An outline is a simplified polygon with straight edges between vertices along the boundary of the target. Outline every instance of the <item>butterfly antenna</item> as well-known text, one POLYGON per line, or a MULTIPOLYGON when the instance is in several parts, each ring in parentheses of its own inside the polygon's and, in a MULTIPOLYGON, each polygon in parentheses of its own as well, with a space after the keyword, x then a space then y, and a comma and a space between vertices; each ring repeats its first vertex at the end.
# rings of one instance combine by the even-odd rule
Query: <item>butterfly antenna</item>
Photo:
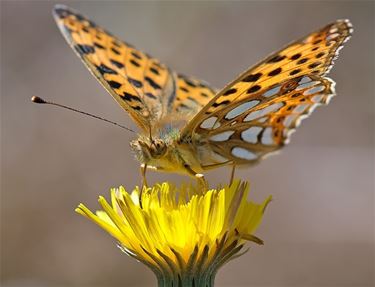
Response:
POLYGON ((36 96, 33 96, 31 99, 32 102, 39 104, 46 104, 55 106, 70 110, 75 112, 83 114, 106 122, 117 126, 122 128, 126 130, 131 132, 136 133, 135 131, 131 129, 117 123, 98 116, 79 110, 60 104, 48 101, 36 96))

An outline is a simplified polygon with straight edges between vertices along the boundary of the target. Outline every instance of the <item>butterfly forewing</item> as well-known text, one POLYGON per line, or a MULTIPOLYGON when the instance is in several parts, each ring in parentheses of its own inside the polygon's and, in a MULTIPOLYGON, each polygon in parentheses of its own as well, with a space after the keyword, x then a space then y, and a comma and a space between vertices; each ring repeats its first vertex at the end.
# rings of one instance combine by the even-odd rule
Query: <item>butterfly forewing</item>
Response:
MULTIPOLYGON (((349 38, 352 29, 349 20, 339 20, 289 45, 280 51, 273 54, 257 65, 245 72, 221 91, 196 115, 182 132, 182 137, 197 137, 201 142, 207 141, 207 147, 201 147, 200 154, 208 154, 219 155, 221 163, 248 163, 257 161, 266 154, 276 150, 282 146, 288 141, 290 132, 297 126, 301 119, 305 117, 319 104, 327 103, 329 99, 334 93, 332 80, 323 77, 329 70, 338 51, 344 42, 349 38)), ((207 162, 206 157, 201 163, 207 162)))
POLYGON ((140 127, 147 131, 151 122, 161 116, 163 99, 162 96, 168 93, 166 90, 172 86, 171 82, 172 78, 166 66, 162 64, 157 60, 136 49, 132 46, 120 40, 75 11, 62 5, 57 5, 54 10, 54 16, 60 29, 68 42, 91 71, 115 99, 133 118, 140 127))
POLYGON ((69 43, 89 69, 123 108, 128 111, 135 121, 143 130, 147 131, 167 117, 175 112, 186 114, 189 118, 196 114, 215 94, 214 90, 202 81, 175 73, 158 60, 122 41, 77 12, 63 5, 57 5, 54 10, 54 16, 61 31, 69 43))

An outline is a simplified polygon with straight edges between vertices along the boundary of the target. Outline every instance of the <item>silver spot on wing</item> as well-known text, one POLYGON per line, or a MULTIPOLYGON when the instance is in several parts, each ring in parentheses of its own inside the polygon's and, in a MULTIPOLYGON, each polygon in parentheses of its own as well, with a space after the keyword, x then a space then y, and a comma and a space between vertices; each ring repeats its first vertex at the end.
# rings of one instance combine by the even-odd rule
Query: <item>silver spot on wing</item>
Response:
POLYGON ((258 137, 259 133, 264 129, 261 127, 253 126, 255 127, 251 127, 246 130, 244 130, 241 134, 241 138, 245 141, 249 143, 254 143, 254 144, 258 142, 258 137))
POLYGON ((244 118, 244 122, 247 122, 264 116, 279 109, 284 105, 282 102, 278 102, 271 105, 262 109, 258 110, 255 111, 250 113, 244 118))
POLYGON ((263 132, 261 138, 261 140, 262 144, 266 145, 270 145, 274 144, 273 138, 272 135, 272 129, 271 127, 267 127, 263 132))
POLYGON ((253 101, 246 102, 238 106, 227 113, 225 117, 227 119, 232 119, 238 116, 251 108, 252 108, 259 104, 260 101, 258 100, 251 100, 253 101))
POLYGON ((221 124, 217 123, 216 123, 218 118, 216 117, 210 117, 208 118, 201 123, 200 127, 204 129, 209 129, 216 128, 221 124))
POLYGON ((235 131, 227 131, 214 135, 209 138, 212 141, 220 142, 224 141, 227 141, 229 138, 234 132, 235 131))
POLYGON ((234 147, 231 152, 232 154, 233 155, 238 158, 248 160, 253 160, 257 159, 257 155, 254 153, 244 148, 240 147, 234 147))
POLYGON ((268 98, 266 97, 271 97, 279 93, 281 88, 281 86, 279 85, 265 92, 262 96, 268 98))

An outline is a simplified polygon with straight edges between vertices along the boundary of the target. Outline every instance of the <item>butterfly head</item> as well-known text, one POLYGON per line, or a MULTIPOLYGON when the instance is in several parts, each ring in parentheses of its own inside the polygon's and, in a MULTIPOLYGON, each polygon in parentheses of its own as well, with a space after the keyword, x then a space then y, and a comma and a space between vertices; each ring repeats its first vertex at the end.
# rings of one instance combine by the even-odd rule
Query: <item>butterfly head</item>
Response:
POLYGON ((139 138, 139 139, 132 141, 131 144, 130 144, 138 159, 139 159, 143 162, 146 163, 153 159, 158 159, 162 157, 166 154, 167 150, 167 145, 165 141, 161 139, 157 138, 155 139, 143 138, 139 138))

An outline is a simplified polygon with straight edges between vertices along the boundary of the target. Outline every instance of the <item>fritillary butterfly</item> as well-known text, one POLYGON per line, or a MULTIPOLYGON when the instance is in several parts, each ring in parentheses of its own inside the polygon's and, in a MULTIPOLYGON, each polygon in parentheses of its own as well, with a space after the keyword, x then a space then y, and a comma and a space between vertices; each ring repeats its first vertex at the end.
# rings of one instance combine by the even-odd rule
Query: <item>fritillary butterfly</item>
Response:
POLYGON ((267 155, 279 149, 289 141, 290 135, 304 118, 308 117, 317 106, 327 104, 334 93, 334 82, 325 76, 329 71, 341 47, 349 38, 352 32, 352 26, 349 20, 338 20, 288 45, 247 70, 221 90, 216 90, 203 81, 177 73, 156 59, 114 36, 87 18, 65 6, 57 5, 54 10, 54 16, 61 31, 71 46, 88 68, 125 111, 129 113, 141 130, 139 138, 131 142, 131 146, 142 165, 144 173, 148 167, 156 170, 186 174, 202 178, 202 173, 207 170, 226 165, 250 165, 258 162, 267 155))

